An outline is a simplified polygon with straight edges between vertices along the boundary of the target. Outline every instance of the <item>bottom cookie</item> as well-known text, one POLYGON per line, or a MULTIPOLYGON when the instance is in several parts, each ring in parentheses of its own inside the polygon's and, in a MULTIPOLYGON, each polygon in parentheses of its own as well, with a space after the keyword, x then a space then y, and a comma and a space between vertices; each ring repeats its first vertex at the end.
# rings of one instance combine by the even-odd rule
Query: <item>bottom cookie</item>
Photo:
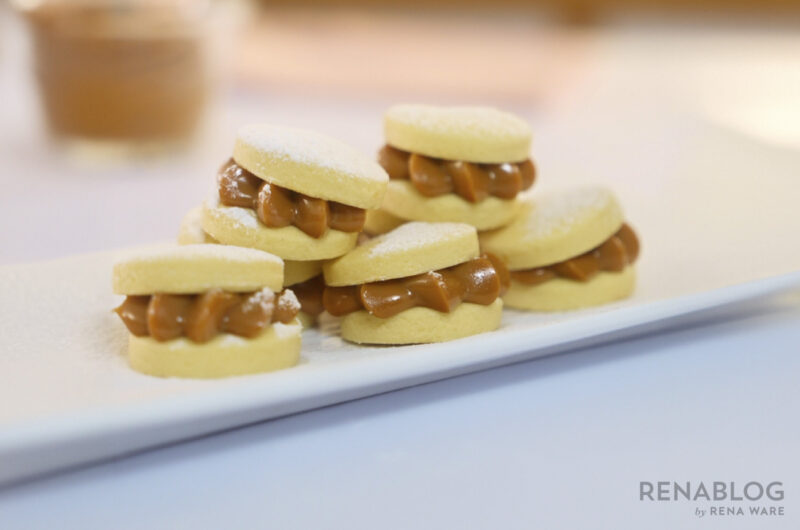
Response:
POLYGON ((577 309, 599 305, 622 299, 631 295, 635 286, 635 272, 634 267, 628 266, 621 272, 602 272, 586 283, 573 280, 558 278, 553 279, 538 285, 528 286, 512 280, 511 286, 503 298, 506 307, 534 311, 559 311, 577 309))
POLYGON ((503 304, 502 300, 498 299, 487 306, 469 303, 463 303, 450 313, 445 313, 422 307, 413 308, 386 319, 376 317, 363 310, 349 314, 341 319, 341 334, 344 339, 357 343, 380 344, 405 344, 443 342, 484 332, 496 330, 500 325, 503 304))
POLYGON ((221 334, 207 343, 197 344, 185 338, 180 338, 165 342, 159 342, 149 337, 130 336, 128 358, 129 365, 136 371, 149 375, 161 377, 206 378, 218 378, 272 371, 293 366, 299 361, 302 325, 296 320, 290 324, 276 323, 270 326, 259 336, 252 340, 229 334, 221 334))

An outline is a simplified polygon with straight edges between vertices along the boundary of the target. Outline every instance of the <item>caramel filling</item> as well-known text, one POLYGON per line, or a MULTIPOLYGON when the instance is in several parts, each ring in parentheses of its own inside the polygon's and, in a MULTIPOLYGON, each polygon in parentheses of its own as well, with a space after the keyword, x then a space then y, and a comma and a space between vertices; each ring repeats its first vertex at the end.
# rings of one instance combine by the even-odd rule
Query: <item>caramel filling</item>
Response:
POLYGON ((408 179, 420 194, 427 197, 436 197, 450 193, 454 193, 469 202, 476 203, 492 196, 508 200, 515 198, 518 193, 533 186, 536 175, 535 167, 530 159, 518 163, 480 164, 462 161, 452 161, 427 157, 419 154, 407 152, 385 145, 379 153, 379 162, 391 179, 408 179))
POLYGON ((448 314, 463 302, 485 305, 489 305, 508 289, 510 281, 508 270, 500 260, 491 254, 485 254, 467 262, 448 268, 403 278, 343 287, 326 287, 323 293, 323 308, 336 317, 364 309, 378 318, 389 318, 413 307, 425 307, 448 314))
POLYGON ((220 170, 218 176, 218 187, 220 202, 224 205, 254 209, 260 221, 269 228, 278 228, 294 225, 312 238, 321 238, 329 228, 345 232, 360 232, 365 222, 366 210, 332 201, 311 197, 267 182, 257 177, 230 159, 220 170))
POLYGON ((250 293, 232 293, 216 288, 197 295, 181 295, 157 293, 153 295, 127 296, 124 302, 114 310, 120 317, 130 332, 137 337, 150 336, 161 342, 184 336, 197 343, 205 343, 220 333, 228 333, 252 339, 259 335, 264 328, 274 322, 290 323, 298 313, 299 307, 291 292, 284 291, 276 297, 269 288, 250 293))
POLYGON ((291 286, 292 291, 295 293, 302 311, 311 316, 315 317, 322 313, 325 308, 323 306, 323 293, 325 286, 322 274, 308 280, 291 286))
POLYGON ((557 277, 584 282, 591 280, 596 274, 602 271, 619 272, 629 265, 635 262, 639 253, 639 243, 636 235, 629 225, 623 224, 619 231, 597 247, 581 255, 555 264, 526 270, 511 271, 510 275, 513 280, 526 285, 537 285, 557 277))

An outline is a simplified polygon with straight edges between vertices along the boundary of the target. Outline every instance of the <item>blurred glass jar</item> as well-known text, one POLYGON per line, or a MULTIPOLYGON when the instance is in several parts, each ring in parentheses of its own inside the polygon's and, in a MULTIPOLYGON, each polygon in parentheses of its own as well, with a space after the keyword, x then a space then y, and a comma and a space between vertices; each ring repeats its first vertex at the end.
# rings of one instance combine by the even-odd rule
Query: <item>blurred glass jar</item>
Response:
POLYGON ((47 121, 53 134, 71 139, 124 142, 136 144, 188 140, 199 125, 209 94, 209 79, 204 41, 209 5, 205 0, 18 0, 17 4, 25 15, 31 30, 35 69, 47 121))

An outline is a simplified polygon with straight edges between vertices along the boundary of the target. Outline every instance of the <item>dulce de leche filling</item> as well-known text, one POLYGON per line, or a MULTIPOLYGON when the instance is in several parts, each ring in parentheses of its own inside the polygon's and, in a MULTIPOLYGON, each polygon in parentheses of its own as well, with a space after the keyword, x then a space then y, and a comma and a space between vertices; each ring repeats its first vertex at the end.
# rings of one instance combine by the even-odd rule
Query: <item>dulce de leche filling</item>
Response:
POLYGON ((485 305, 489 305, 508 289, 510 282, 508 270, 500 260, 491 254, 485 254, 479 257, 458 265, 409 277, 342 287, 326 287, 323 293, 323 308, 335 316, 341 316, 364 309, 378 318, 389 318, 413 307, 425 307, 448 314, 463 302, 485 305))
POLYGON ((198 295, 182 295, 158 293, 153 295, 127 296, 124 302, 114 310, 120 317, 130 332, 137 337, 149 336, 158 341, 168 341, 184 336, 197 343, 205 343, 220 333, 228 333, 252 339, 259 335, 264 328, 274 322, 290 323, 299 312, 299 305, 291 291, 284 291, 276 297, 271 290, 266 288, 252 293, 234 293, 218 289, 212 289, 198 295))
POLYGON ((535 167, 530 159, 518 163, 482 164, 460 161, 453 161, 428 157, 415 153, 410 153, 385 145, 379 153, 379 162, 391 179, 408 179, 420 194, 427 197, 434 197, 453 193, 470 202, 477 203, 490 196, 508 200, 515 198, 518 193, 533 186, 536 175, 535 167))
POLYGON ((345 232, 359 232, 364 224, 366 213, 364 209, 313 197, 271 184, 257 177, 230 159, 220 170, 218 176, 218 187, 220 202, 224 205, 254 209, 260 221, 269 228, 279 228, 293 225, 311 237, 321 238, 329 228, 345 232))
POLYGON ((629 225, 623 224, 621 229, 597 247, 581 255, 552 265, 524 270, 511 271, 510 275, 512 279, 525 285, 537 285, 558 277, 577 281, 586 282, 590 280, 600 271, 620 272, 627 266, 635 262, 639 253, 639 243, 636 235, 629 225))
POLYGON ((313 317, 315 317, 322 313, 324 309, 323 302, 323 292, 325 288, 324 280, 322 273, 308 280, 291 286, 292 291, 294 292, 300 305, 301 311, 313 317))

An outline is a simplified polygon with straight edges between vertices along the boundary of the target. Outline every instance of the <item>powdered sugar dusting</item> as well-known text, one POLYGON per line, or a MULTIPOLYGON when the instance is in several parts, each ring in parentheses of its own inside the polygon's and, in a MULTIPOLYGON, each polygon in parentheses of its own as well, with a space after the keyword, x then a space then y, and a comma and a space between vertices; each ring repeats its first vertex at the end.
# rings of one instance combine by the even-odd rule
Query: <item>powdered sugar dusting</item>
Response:
POLYGON ((281 339, 290 337, 296 335, 301 332, 302 327, 299 323, 295 323, 285 324, 280 322, 272 323, 272 326, 276 336, 281 339))
POLYGON ((477 137, 482 136, 528 136, 532 133, 527 123, 518 117, 491 107, 468 107, 464 106, 440 107, 430 105, 410 104, 392 106, 386 113, 386 119, 415 126, 439 134, 463 134, 467 132, 477 137))
POLYGON ((369 241, 364 245, 369 247, 369 256, 384 256, 389 254, 402 253, 412 249, 429 246, 435 247, 445 240, 460 237, 471 232, 475 234, 475 229, 471 226, 459 223, 438 223, 410 222, 400 226, 394 230, 369 241))
POLYGON ((529 237, 534 238, 546 237, 551 234, 568 231, 578 220, 607 207, 609 203, 616 201, 612 192, 606 188, 598 187, 588 187, 562 192, 557 194, 553 193, 537 197, 532 203, 532 208, 530 214, 525 221, 525 228, 529 237))
POLYGON ((252 311, 259 306, 264 308, 265 312, 272 313, 274 309, 275 295, 273 291, 269 288, 265 287, 247 298, 243 304, 243 309, 245 313, 252 311))
POLYGON ((266 124, 250 124, 241 128, 238 133, 238 140, 279 159, 304 165, 328 168, 355 178, 379 181, 387 181, 388 177, 381 167, 374 161, 348 145, 330 137, 311 131, 282 127, 266 124))
POLYGON ((300 311, 301 306, 294 292, 290 289, 286 289, 282 291, 277 300, 277 307, 280 309, 290 310, 294 312, 300 311))
POLYGON ((224 214, 237 223, 248 228, 258 228, 261 226, 256 214, 253 210, 241 207, 225 207, 224 214))
POLYGON ((248 228, 258 228, 260 223, 254 210, 249 208, 229 206, 224 206, 220 204, 218 196, 214 196, 206 201, 206 207, 209 209, 219 209, 222 213, 222 214, 241 226, 248 228))

